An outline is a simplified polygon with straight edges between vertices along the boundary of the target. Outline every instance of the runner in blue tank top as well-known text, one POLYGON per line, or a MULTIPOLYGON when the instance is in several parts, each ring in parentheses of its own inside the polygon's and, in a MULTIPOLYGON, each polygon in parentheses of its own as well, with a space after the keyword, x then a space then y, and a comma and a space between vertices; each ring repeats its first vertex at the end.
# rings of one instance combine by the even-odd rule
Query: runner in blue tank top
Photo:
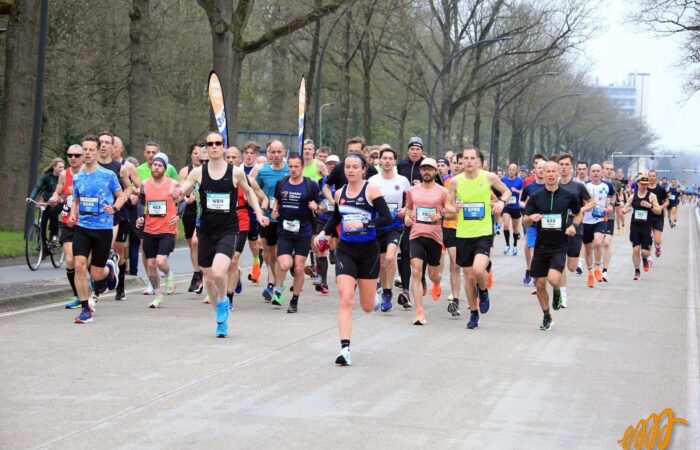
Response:
POLYGON ((368 165, 361 155, 353 153, 346 157, 344 163, 344 173, 348 181, 347 185, 337 191, 334 197, 337 207, 323 230, 316 238, 316 245, 340 225, 340 242, 337 249, 336 278, 340 301, 338 317, 341 351, 334 362, 339 365, 350 365, 351 361, 349 349, 352 325, 352 315, 355 287, 359 287, 361 306, 365 312, 377 311, 382 303, 375 298, 376 283, 379 273, 379 246, 376 240, 376 227, 388 226, 393 220, 386 202, 379 189, 362 178, 368 165))

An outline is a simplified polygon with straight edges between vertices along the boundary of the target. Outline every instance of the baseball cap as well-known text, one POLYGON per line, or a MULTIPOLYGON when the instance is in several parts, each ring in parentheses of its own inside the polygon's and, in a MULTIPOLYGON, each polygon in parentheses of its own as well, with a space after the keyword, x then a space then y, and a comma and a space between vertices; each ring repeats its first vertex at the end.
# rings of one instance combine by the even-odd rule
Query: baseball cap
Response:
POLYGON ((326 159, 326 163, 331 162, 339 163, 340 161, 338 156, 336 155, 329 155, 326 159))
POLYGON ((641 175, 638 180, 637 183, 640 184, 649 184, 649 180, 647 176, 645 175, 641 175))
POLYGON ((445 164, 449 166, 449 162, 447 158, 440 158, 436 161, 439 163, 441 163, 445 164))
POLYGON ((520 167, 519 165, 519 170, 522 171, 527 171, 528 169, 525 165, 521 165, 520 167))
POLYGON ((160 160, 162 164, 166 167, 168 166, 169 162, 168 156, 164 153, 163 152, 159 152, 154 156, 153 161, 160 160))
POLYGON ((433 168, 437 169, 437 162, 432 158, 424 158, 421 162, 420 167, 427 166, 433 167, 433 168))
POLYGON ((410 138, 408 143, 408 147, 415 146, 417 146, 421 148, 424 148, 422 139, 419 137, 415 137, 415 136, 410 138))

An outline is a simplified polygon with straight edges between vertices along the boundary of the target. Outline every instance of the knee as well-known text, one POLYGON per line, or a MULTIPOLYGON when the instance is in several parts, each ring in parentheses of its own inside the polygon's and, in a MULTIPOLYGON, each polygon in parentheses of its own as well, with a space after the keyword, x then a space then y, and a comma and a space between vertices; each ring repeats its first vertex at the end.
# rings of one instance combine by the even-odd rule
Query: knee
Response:
POLYGON ((153 271, 156 270, 157 266, 157 259, 155 258, 151 258, 147 260, 146 264, 149 271, 153 271))
POLYGON ((417 267, 414 265, 412 265, 411 268, 411 275, 413 279, 421 279, 422 277, 422 267, 417 267))
POLYGON ((480 267, 476 267, 476 266, 472 268, 473 277, 476 279, 481 278, 485 273, 485 269, 480 267))

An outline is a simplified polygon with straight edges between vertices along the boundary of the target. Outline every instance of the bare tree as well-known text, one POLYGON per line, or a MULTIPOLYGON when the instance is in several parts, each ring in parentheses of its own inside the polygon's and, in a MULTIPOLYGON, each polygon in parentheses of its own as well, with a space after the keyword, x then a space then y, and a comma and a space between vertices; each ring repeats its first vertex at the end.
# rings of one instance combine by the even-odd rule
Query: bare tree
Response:
POLYGON ((150 138, 148 134, 150 97, 150 60, 149 49, 150 43, 149 38, 151 26, 150 13, 150 0, 133 0, 131 10, 129 11, 130 23, 129 33, 131 46, 129 87, 129 139, 132 149, 142 149, 150 138))

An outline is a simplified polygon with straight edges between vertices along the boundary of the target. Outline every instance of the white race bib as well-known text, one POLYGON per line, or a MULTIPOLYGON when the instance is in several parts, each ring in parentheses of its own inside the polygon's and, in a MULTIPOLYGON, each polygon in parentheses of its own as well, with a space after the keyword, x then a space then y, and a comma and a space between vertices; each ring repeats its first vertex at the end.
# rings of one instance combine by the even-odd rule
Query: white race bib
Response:
POLYGON ((229 212, 230 200, 230 193, 216 193, 206 192, 206 205, 207 209, 216 212, 229 212))
POLYGON ((434 223, 430 216, 438 211, 433 207, 416 207, 416 218, 418 222, 425 223, 434 223))
POLYGON ((97 215, 100 213, 99 202, 99 197, 80 197, 79 206, 80 214, 85 215, 97 215))
POLYGON ((167 208, 165 200, 156 200, 152 201, 148 201, 147 204, 148 212, 149 216, 165 216, 167 208))
POLYGON ((68 216, 72 207, 73 197, 73 195, 68 195, 65 200, 63 206, 61 213, 61 216, 68 216))
POLYGON ((343 231, 350 233, 360 233, 365 231, 364 227, 357 229, 349 230, 347 227, 348 224, 354 222, 363 222, 363 223, 369 219, 365 214, 356 213, 354 214, 345 214, 342 219, 343 231))
POLYGON ((513 195, 511 195, 508 200, 508 205, 513 205, 517 203, 517 200, 515 196, 513 195))
POLYGON ((283 220, 283 229, 289 232, 294 233, 298 233, 300 229, 300 221, 298 220, 283 220))
POLYGON ((561 230, 562 226, 562 219, 561 214, 543 214, 541 221, 541 228, 544 230, 561 230))
POLYGON ((648 217, 648 211, 646 210, 639 210, 635 209, 634 212, 634 218, 635 220, 646 221, 648 217))
POLYGON ((672 194, 671 194, 667 197, 671 200, 674 201, 676 198, 676 196, 672 194))
POLYGON ((462 205, 463 211, 463 219, 468 220, 482 220, 485 216, 485 203, 479 202, 477 203, 465 203, 462 205))

